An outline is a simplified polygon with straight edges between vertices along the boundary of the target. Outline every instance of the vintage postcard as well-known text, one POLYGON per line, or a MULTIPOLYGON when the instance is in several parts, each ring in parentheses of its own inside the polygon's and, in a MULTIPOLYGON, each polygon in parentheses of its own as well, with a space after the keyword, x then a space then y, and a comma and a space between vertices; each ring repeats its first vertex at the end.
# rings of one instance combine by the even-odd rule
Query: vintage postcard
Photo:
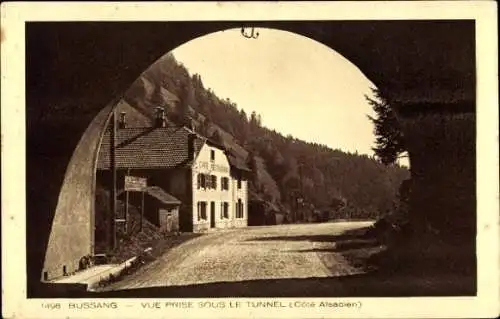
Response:
POLYGON ((1 3, 2 47, 2 315, 7 318, 346 318, 496 317, 499 313, 498 98, 496 4, 491 1, 349 1, 345 2, 227 2, 1 3))

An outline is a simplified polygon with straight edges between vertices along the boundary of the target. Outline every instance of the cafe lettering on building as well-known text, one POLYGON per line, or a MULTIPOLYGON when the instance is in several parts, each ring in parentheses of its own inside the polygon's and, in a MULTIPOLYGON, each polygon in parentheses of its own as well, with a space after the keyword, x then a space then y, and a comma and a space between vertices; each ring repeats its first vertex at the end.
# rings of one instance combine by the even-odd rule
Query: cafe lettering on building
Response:
POLYGON ((229 173, 229 169, 226 166, 222 165, 218 165, 214 163, 204 162, 199 162, 192 166, 195 168, 205 169, 207 170, 214 171, 220 173, 229 173))

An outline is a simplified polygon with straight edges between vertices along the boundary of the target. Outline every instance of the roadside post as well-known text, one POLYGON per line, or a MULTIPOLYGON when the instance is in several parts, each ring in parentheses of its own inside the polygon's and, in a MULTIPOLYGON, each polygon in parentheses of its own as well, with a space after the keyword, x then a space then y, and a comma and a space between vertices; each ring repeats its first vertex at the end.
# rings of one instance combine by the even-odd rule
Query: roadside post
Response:
POLYGON ((144 230, 143 229, 144 210, 144 190, 145 192, 144 188, 141 193, 142 194, 141 203, 141 210, 140 227, 140 231, 144 230))
POLYGON ((143 177, 139 177, 128 175, 124 176, 124 191, 126 191, 126 216, 128 213, 128 192, 133 191, 137 192, 141 192, 141 210, 140 223, 140 232, 143 228, 144 208, 144 194, 146 190, 147 186, 147 179, 143 177))
POLYGON ((115 154, 116 142, 116 121, 115 110, 113 110, 111 116, 111 120, 110 153, 110 164, 112 184, 111 188, 110 201, 110 205, 111 211, 108 220, 108 247, 110 254, 116 247, 116 215, 117 211, 116 190, 116 162, 115 154))
MULTIPOLYGON (((124 187, 126 200, 125 205, 125 217, 124 215, 125 223, 124 227, 125 229, 125 233, 128 234, 128 220, 129 202, 129 192, 126 187, 124 187)), ((127 173, 126 176, 130 175, 130 169, 127 169, 127 173)), ((125 185, 125 180, 124 183, 125 185)))

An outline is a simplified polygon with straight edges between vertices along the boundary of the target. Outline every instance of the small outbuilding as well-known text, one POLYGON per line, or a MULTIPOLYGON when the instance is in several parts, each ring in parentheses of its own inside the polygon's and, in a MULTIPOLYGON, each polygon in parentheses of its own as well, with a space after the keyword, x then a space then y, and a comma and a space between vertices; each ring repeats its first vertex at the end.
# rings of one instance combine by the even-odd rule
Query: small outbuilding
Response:
POLYGON ((148 220, 160 228, 162 232, 166 233, 179 232, 179 208, 182 202, 158 186, 149 186, 145 191, 148 196, 145 197, 145 210, 148 220))
POLYGON ((271 202, 260 199, 254 199, 249 202, 249 212, 248 223, 250 226, 267 225, 273 225, 282 224, 284 215, 285 214, 281 213, 279 207, 275 204, 271 202))

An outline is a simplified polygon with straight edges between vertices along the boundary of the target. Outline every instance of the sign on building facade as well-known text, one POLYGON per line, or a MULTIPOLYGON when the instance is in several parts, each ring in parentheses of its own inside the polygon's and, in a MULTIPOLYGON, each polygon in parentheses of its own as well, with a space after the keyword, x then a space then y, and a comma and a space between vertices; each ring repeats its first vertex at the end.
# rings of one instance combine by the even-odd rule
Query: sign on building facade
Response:
POLYGON ((193 167, 201 169, 206 169, 212 171, 214 171, 220 173, 229 173, 229 168, 223 165, 219 165, 214 163, 211 163, 200 161, 193 167))
POLYGON ((127 191, 145 191, 145 190, 147 186, 147 179, 145 178, 133 176, 125 176, 124 185, 124 190, 127 191))

